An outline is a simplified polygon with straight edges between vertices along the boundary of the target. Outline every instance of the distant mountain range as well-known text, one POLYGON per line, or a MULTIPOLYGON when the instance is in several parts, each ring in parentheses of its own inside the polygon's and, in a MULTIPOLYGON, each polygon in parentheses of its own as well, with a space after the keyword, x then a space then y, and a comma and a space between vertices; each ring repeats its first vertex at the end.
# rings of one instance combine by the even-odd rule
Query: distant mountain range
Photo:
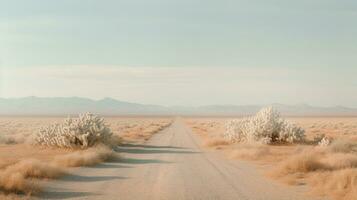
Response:
MULTIPOLYGON (((110 98, 106 98, 99 100, 94 100, 86 98, 74 97, 55 97, 51 98, 37 97, 26 97, 22 98, 0 98, 0 115, 74 115, 79 113, 90 112, 105 115, 117 116, 122 115, 174 115, 227 116, 237 116, 250 115, 255 113, 261 108, 268 105, 212 105, 196 107, 176 106, 169 107, 156 105, 151 105, 125 102, 110 98)), ((338 106, 336 107, 317 107, 304 104, 294 105, 272 104, 275 107, 284 115, 295 116, 357 116, 357 109, 338 106)))

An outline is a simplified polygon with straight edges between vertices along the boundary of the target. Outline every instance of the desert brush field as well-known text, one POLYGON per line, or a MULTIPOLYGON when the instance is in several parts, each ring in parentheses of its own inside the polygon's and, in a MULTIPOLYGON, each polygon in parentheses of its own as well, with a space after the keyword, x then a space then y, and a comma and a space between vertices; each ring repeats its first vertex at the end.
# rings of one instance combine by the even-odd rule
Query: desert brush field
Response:
POLYGON ((147 140, 154 134, 170 125, 172 120, 170 118, 120 117, 110 117, 105 119, 91 114, 84 114, 79 117, 70 118, 66 119, 61 117, 0 117, 0 199, 26 199, 34 197, 43 191, 43 180, 55 179, 67 175, 71 174, 71 168, 76 167, 95 165, 105 161, 120 160, 120 155, 114 150, 118 145, 133 144, 147 140))
POLYGON ((185 119, 186 124, 201 138, 203 147, 219 152, 228 159, 239 160, 243 160, 253 163, 259 168, 262 175, 269 179, 275 180, 280 183, 294 187, 306 187, 308 188, 304 193, 306 197, 311 196, 340 200, 351 200, 356 199, 357 195, 357 117, 287 117, 275 116, 274 111, 261 110, 256 116, 244 118, 189 118, 185 119), (288 125, 284 126, 285 120, 288 125))
POLYGON ((70 118, 54 117, 0 117, 0 199, 104 199, 179 199, 322 199, 353 200, 357 194, 357 118, 351 117, 285 117, 272 107, 266 107, 253 116, 235 118, 231 117, 175 117, 102 117, 88 113, 70 118))

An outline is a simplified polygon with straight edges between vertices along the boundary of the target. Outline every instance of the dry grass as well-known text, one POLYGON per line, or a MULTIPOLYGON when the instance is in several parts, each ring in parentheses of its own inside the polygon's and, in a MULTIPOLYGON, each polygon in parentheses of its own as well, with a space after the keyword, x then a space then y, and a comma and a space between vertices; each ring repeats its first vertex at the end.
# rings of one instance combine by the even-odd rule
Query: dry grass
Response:
POLYGON ((248 160, 256 160, 261 159, 265 156, 267 156, 270 152, 270 148, 264 145, 241 145, 230 152, 230 157, 232 158, 236 158, 248 160))
POLYGON ((320 195, 327 195, 339 200, 355 200, 357 196, 357 168, 348 168, 346 169, 329 172, 325 172, 317 173, 310 177, 309 183, 312 187, 312 193, 320 195))
POLYGON ((0 175, 0 189, 5 192, 8 193, 8 192, 23 193, 29 194, 34 193, 38 191, 38 186, 32 183, 28 180, 20 173, 10 174, 6 174, 2 172, 0 175))
POLYGON ((274 169, 272 173, 273 174, 277 177, 282 177, 290 174, 299 173, 307 173, 319 170, 323 170, 328 169, 324 164, 319 161, 319 156, 316 154, 312 152, 307 151, 294 155, 290 156, 287 160, 280 162, 274 169))
MULTIPOLYGON (((52 118, 28 117, 24 118, 18 117, 0 117, 0 199, 24 199, 15 193, 23 193, 29 196, 40 191, 40 187, 37 184, 36 179, 42 179, 55 178, 64 174, 65 167, 71 167, 88 166, 98 164, 107 160, 117 158, 117 154, 112 151, 110 147, 102 146, 98 146, 84 150, 76 150, 44 147, 31 145, 33 136, 38 131, 40 127, 62 121, 62 118, 52 118)), ((156 118, 152 119, 146 118, 110 118, 106 119, 114 134, 111 145, 112 148, 122 143, 125 135, 132 140, 138 140, 147 139, 170 124, 172 120, 161 118, 156 118)))
POLYGON ((227 141, 227 140, 219 138, 208 138, 210 139, 206 139, 206 142, 205 140, 204 145, 208 147, 212 147, 223 146, 231 144, 227 141))
POLYGON ((223 123, 219 123, 223 121, 221 121, 217 122, 216 120, 208 119, 199 119, 201 120, 193 119, 188 119, 187 121, 186 119, 186 124, 192 129, 194 133, 198 134, 203 140, 203 146, 208 147, 216 147, 216 149, 221 149, 218 147, 223 146, 231 145, 230 144, 230 142, 222 138, 222 135, 220 135, 224 129, 223 123))
POLYGON ((15 194, 4 193, 0 191, 0 199, 3 200, 29 200, 30 198, 30 196, 29 195, 25 196, 21 196, 21 197, 15 194))
POLYGON ((105 146, 98 146, 85 150, 77 151, 69 154, 58 156, 54 158, 53 163, 59 166, 68 167, 90 166, 93 165, 98 164, 107 160, 112 159, 116 157, 116 155, 113 151, 113 150, 105 146))
MULTIPOLYGON (((336 143, 332 143, 332 145, 324 148, 320 147, 307 148, 303 151, 299 153, 290 155, 288 159, 279 163, 273 167, 269 174, 271 177, 276 178, 286 183, 296 185, 302 183, 307 183, 312 187, 310 187, 314 194, 325 195, 331 196, 335 199, 342 199, 349 200, 354 198, 357 194, 357 154, 351 152, 351 148, 347 148, 349 143, 345 143, 341 141, 336 141, 336 143)), ((352 144, 350 147, 354 147, 352 144)))
MULTIPOLYGON (((265 169, 270 177, 291 185, 308 184, 313 194, 326 195, 339 200, 349 200, 356 199, 357 193, 357 118, 289 118, 289 120, 296 123, 305 129, 308 141, 307 144, 285 145, 265 145, 243 144, 230 144, 225 148, 225 152, 232 158, 248 160, 264 165, 263 169, 265 169), (332 144, 327 147, 319 147, 310 145, 314 144, 313 139, 322 134, 333 139, 332 144)), ((196 119, 187 120, 188 125, 205 140, 208 138, 218 138, 222 137, 224 121, 228 119, 196 119)))
POLYGON ((56 178, 66 173, 62 167, 74 167, 94 165, 100 163, 109 159, 115 158, 115 154, 109 147, 103 146, 98 146, 85 150, 81 150, 66 154, 60 155, 55 157, 52 162, 46 162, 34 159, 27 159, 21 160, 13 164, 9 164, 0 171, 0 190, 7 192, 24 193, 28 194, 37 193, 40 189, 36 184, 33 179, 34 178, 42 179, 45 178, 56 178))
MULTIPOLYGON (((145 141, 149 139, 156 133, 160 131, 169 126, 172 122, 172 120, 163 118, 155 118, 151 119, 143 118, 126 118, 125 121, 121 120, 113 122, 111 122, 111 126, 112 130, 117 131, 117 135, 118 135, 123 139, 121 140, 130 141, 145 141)), ((112 120, 114 119, 109 119, 112 120)))
POLYGON ((325 118, 324 117, 310 118, 299 117, 297 118, 288 118, 289 120, 294 122, 305 129, 308 139, 312 139, 318 135, 323 134, 329 137, 336 139, 343 139, 343 138, 348 140, 357 141, 357 118, 349 117, 343 117, 333 118, 329 117, 325 118))
POLYGON ((59 177, 59 176, 64 174, 64 171, 56 165, 50 164, 33 159, 27 159, 22 161, 21 161, 13 165, 8 166, 3 172, 5 174, 13 174, 20 173, 26 178, 30 177, 33 178, 54 178, 59 177))
POLYGON ((73 152, 68 154, 62 155, 55 157, 52 162, 45 162, 38 160, 32 159, 28 159, 22 160, 14 164, 6 166, 0 173, 0 190, 7 192, 24 193, 28 194, 37 193, 40 189, 33 180, 33 178, 37 178, 41 179, 46 178, 56 178, 64 174, 65 172, 62 167, 72 167, 87 166, 94 165, 100 163, 109 159, 115 158, 115 154, 109 147, 103 146, 98 146, 86 150, 78 151, 73 152))
POLYGON ((40 127, 62 121, 62 118, 42 117, 0 117, 0 144, 14 144, 31 143, 33 133, 36 133, 40 127))
POLYGON ((40 189, 28 178, 55 178, 59 176, 64 174, 64 171, 60 168, 54 165, 45 163, 38 160, 32 159, 26 159, 12 165, 8 166, 0 172, 0 189, 7 192, 13 192, 34 193, 40 189))
POLYGON ((339 140, 335 140, 328 148, 329 151, 333 153, 339 153, 337 152, 344 153, 353 153, 351 152, 357 153, 357 142, 350 141, 343 139, 337 139, 339 140))
POLYGON ((29 145, 25 144, 15 144, 13 145, 0 145, 0 169, 26 159, 31 158, 46 162, 50 162, 53 158, 54 156, 63 155, 71 152, 73 151, 68 149, 50 148, 42 147, 29 145))

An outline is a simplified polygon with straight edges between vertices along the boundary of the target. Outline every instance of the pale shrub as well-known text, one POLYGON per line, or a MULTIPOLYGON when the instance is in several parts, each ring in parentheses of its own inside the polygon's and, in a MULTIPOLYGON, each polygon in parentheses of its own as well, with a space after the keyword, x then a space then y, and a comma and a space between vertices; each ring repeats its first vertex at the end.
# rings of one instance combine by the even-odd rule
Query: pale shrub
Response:
POLYGON ((235 119, 227 122, 226 127, 225 137, 232 142, 258 142, 267 144, 277 142, 286 142, 290 143, 299 142, 303 141, 304 137, 304 130, 301 128, 281 118, 280 113, 272 107, 268 107, 262 109, 254 116, 241 119, 235 119))
POLYGON ((74 148, 78 147, 85 148, 92 146, 99 143, 105 144, 109 144, 112 137, 112 133, 109 127, 104 123, 104 119, 97 116, 93 114, 87 113, 85 114, 80 114, 78 118, 69 118, 65 119, 64 123, 51 125, 45 128, 41 128, 35 139, 36 143, 41 145, 63 147, 74 148))
POLYGON ((328 137, 324 137, 318 142, 318 146, 320 146, 324 147, 330 145, 331 142, 330 139, 326 138, 328 137))

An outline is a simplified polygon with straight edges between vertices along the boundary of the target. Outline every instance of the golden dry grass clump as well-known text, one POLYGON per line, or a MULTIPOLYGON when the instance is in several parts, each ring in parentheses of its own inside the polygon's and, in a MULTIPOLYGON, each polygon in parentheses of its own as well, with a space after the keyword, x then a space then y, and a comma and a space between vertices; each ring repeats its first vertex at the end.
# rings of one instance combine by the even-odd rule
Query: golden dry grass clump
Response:
POLYGON ((35 146, 27 144, 14 144, 12 145, 0 145, 0 169, 4 168, 9 165, 11 165, 23 160, 30 158, 39 160, 45 162, 49 162, 56 156, 66 154, 71 152, 74 150, 68 149, 54 148, 50 148, 39 146, 35 146))
POLYGON ((290 174, 299 173, 308 173, 314 171, 327 169, 327 166, 322 163, 321 163, 319 159, 320 155, 312 150, 306 150, 300 153, 291 155, 285 160, 281 162, 276 166, 275 167, 271 175, 275 175, 277 177, 283 177, 290 174))
POLYGON ((272 165, 267 174, 271 177, 291 185, 296 185, 308 183, 311 187, 311 190, 314 194, 331 196, 335 199, 343 199, 348 200, 353 199, 357 194, 356 190, 357 186, 357 155, 355 149, 357 143, 344 140, 336 140, 329 146, 325 147, 302 145, 288 147, 263 145, 248 145, 236 146, 230 153, 231 157, 241 159, 258 161, 272 165))
POLYGON ((30 194, 37 193, 41 188, 36 184, 35 179, 53 179, 65 174, 65 167, 74 167, 94 165, 105 161, 109 159, 116 158, 116 154, 113 150, 106 146, 97 146, 84 150, 80 150, 56 156, 51 161, 47 161, 34 159, 24 159, 16 161, 12 164, 8 163, 1 168, 0 175, 0 191, 7 193, 19 193, 30 194))
POLYGON ((37 192, 39 188, 28 178, 55 178, 65 173, 62 169, 57 166, 50 164, 45 163, 38 160, 32 159, 26 159, 16 163, 8 166, 0 171, 0 189, 6 192, 15 192, 32 193, 37 192))
POLYGON ((20 192, 28 194, 34 193, 38 191, 38 187, 25 178, 21 173, 7 174, 6 174, 2 172, 0 174, 0 189, 6 193, 13 192, 17 193, 20 192))
POLYGON ((43 179, 44 178, 48 178, 53 179, 65 174, 64 167, 71 167, 88 166, 97 164, 106 161, 106 160, 116 158, 116 155, 114 151, 108 147, 103 145, 104 146, 98 146, 84 150, 81 150, 66 154, 57 156, 50 162, 44 162, 39 160, 33 159, 25 159, 15 163, 7 166, 0 171, 0 190, 7 192, 35 193, 39 191, 39 187, 33 182, 33 178, 43 179))
POLYGON ((357 168, 347 168, 341 170, 330 172, 323 172, 317 173, 310 177, 309 182, 312 187, 312 192, 316 194, 323 195, 327 195, 331 196, 335 199, 351 200, 355 200, 357 196, 357 168))
POLYGON ((356 144, 348 141, 339 140, 334 142, 330 146, 324 147, 305 147, 305 149, 289 156, 286 160, 280 162, 270 171, 269 175, 273 177, 281 180, 290 184, 309 183, 314 194, 325 195, 331 196, 335 199, 353 199, 352 197, 357 195, 357 155, 354 149, 356 144))
POLYGON ((107 160, 112 159, 117 157, 117 156, 113 150, 106 146, 102 145, 98 146, 84 150, 80 151, 76 151, 72 153, 55 157, 53 161, 54 164, 58 166, 69 167, 89 166, 93 165, 98 164, 107 160))

